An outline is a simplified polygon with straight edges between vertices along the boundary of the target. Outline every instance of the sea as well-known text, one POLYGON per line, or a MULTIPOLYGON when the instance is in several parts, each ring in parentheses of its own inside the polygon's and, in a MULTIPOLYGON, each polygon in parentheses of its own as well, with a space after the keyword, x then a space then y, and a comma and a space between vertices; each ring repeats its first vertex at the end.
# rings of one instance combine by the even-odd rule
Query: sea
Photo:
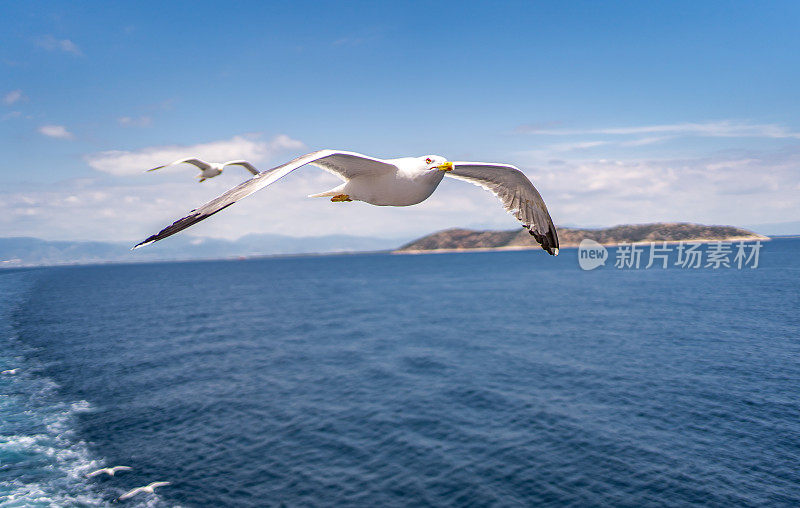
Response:
POLYGON ((613 266, 619 251, 610 249, 609 262, 592 270, 580 269, 577 249, 564 249, 556 259, 540 251, 482 252, 416 255, 377 254, 12 269, 0 270, 0 371, 0 399, 0 506, 364 507, 421 506, 800 506, 800 238, 765 241, 756 266, 661 266, 613 266), (115 504, 122 492, 157 480, 171 484, 115 504), (127 465, 134 469, 88 479, 85 473, 106 465, 127 465))

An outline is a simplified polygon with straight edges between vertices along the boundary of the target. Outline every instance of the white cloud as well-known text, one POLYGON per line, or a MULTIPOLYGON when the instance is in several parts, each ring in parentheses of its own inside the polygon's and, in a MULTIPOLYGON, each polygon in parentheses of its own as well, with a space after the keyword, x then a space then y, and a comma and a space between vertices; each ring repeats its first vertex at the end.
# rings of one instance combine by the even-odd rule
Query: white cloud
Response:
POLYGON ((54 138, 63 139, 72 139, 74 138, 73 134, 68 131, 65 126, 59 125, 44 125, 37 129, 39 133, 45 136, 54 138))
POLYGON ((3 103, 7 105, 11 105, 20 101, 27 99, 26 98, 20 89, 19 89, 8 92, 3 98, 3 103))
POLYGON ((603 141, 579 141, 577 142, 561 143, 552 145, 547 148, 550 150, 556 152, 565 152, 579 150, 583 150, 597 147, 609 144, 609 142, 603 141))
POLYGON ((676 136, 731 137, 775 138, 779 139, 788 138, 800 139, 800 134, 777 124, 757 124, 727 120, 698 123, 683 123, 622 127, 579 129, 560 129, 542 128, 534 126, 521 126, 516 131, 525 133, 557 136, 568 135, 595 135, 599 134, 610 135, 669 134, 676 136))
POLYGON ((129 175, 138 174, 149 168, 187 157, 197 157, 210 161, 219 162, 235 159, 244 159, 257 164, 268 160, 281 151, 296 150, 304 147, 304 144, 285 135, 279 135, 266 142, 257 135, 244 135, 222 140, 188 146, 176 145, 149 147, 131 151, 119 150, 106 151, 87 155, 85 159, 90 166, 96 170, 116 175, 129 175))
POLYGON ((543 160, 528 159, 528 164, 538 167, 534 181, 546 200, 557 223, 592 225, 607 225, 623 223, 665 221, 687 221, 722 224, 742 225, 800 219, 800 199, 796 191, 796 182, 800 181, 800 149, 785 149, 771 152, 730 152, 695 158, 622 160, 608 159, 559 161, 557 165, 543 160))
POLYGON ((659 143, 672 139, 675 136, 649 136, 651 137, 647 137, 626 141, 619 142, 619 146, 630 147, 644 146, 659 143))
POLYGON ((75 43, 68 39, 58 39, 51 35, 47 35, 38 38, 35 43, 42 48, 49 51, 59 51, 69 53, 76 56, 83 56, 83 53, 75 43))
POLYGON ((136 117, 124 116, 117 119, 119 125, 129 127, 149 127, 152 123, 152 118, 148 116, 142 116, 136 117))
POLYGON ((520 153, 530 157, 544 158, 560 156, 565 153, 577 151, 583 151, 612 144, 611 142, 605 141, 576 141, 572 142, 557 143, 549 145, 533 150, 526 151, 520 153))

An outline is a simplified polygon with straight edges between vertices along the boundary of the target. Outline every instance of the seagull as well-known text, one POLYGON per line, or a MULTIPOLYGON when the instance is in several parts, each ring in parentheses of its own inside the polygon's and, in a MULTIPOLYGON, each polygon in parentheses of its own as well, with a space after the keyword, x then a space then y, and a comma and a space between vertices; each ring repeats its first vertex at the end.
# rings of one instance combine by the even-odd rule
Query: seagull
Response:
POLYGON ((15 369, 10 369, 0 372, 0 374, 7 375, 13 375, 17 374, 20 369, 18 368, 13 368, 15 369))
POLYGON ((201 174, 198 177, 200 183, 207 179, 215 177, 221 174, 225 166, 234 165, 244 166, 248 171, 254 175, 258 175, 259 171, 250 163, 244 160, 235 160, 222 163, 207 162, 197 158, 186 158, 177 160, 168 164, 160 166, 147 170, 148 172, 157 170, 166 167, 183 163, 192 164, 201 170, 201 174))
POLYGON ((285 164, 262 172, 196 209, 132 248, 136 249, 168 237, 219 212, 241 199, 273 183, 296 169, 309 164, 334 174, 345 182, 335 188, 308 197, 330 197, 332 202, 362 201, 376 206, 410 206, 426 200, 435 190, 445 175, 483 187, 499 198, 507 211, 515 216, 543 248, 552 255, 557 255, 559 244, 556 230, 542 197, 527 177, 515 166, 499 163, 467 162, 451 162, 439 155, 390 159, 380 159, 353 152, 327 149, 303 155, 285 164))
POLYGON ((92 477, 97 476, 101 474, 107 474, 112 477, 115 476, 116 471, 131 470, 133 467, 125 466, 115 466, 113 467, 102 468, 87 474, 86 477, 92 477))
POLYGON ((132 490, 120 496, 117 500, 125 500, 130 498, 142 492, 153 493, 155 488, 163 486, 170 485, 170 482, 165 482, 153 482, 145 486, 139 487, 132 490))

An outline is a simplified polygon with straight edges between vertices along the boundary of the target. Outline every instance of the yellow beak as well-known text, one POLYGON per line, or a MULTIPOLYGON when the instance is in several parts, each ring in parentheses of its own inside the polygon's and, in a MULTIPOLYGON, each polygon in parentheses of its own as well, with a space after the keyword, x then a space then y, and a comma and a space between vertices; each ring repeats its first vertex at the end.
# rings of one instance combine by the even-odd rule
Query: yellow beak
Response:
POLYGON ((443 171, 452 171, 454 168, 454 164, 451 162, 446 162, 436 167, 438 170, 443 171))

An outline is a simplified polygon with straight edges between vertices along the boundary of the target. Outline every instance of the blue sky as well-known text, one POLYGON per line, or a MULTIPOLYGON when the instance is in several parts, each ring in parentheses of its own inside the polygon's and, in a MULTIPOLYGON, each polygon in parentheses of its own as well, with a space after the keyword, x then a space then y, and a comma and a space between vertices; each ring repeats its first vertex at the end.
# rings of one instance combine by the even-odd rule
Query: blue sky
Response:
MULTIPOLYGON (((198 186, 189 167, 142 175, 142 169, 185 155, 252 159, 263 168, 304 152, 324 148, 341 148, 383 157, 437 153, 449 158, 511 162, 527 172, 544 196, 557 224, 592 225, 668 220, 744 225, 800 221, 800 103, 797 99, 800 5, 795 2, 548 2, 544 3, 230 2, 5 2, 0 9, 0 177, 0 236, 26 235, 57 239, 137 240, 242 180, 234 171, 198 186)), ((329 188, 333 178, 310 167, 197 227, 192 234, 225 237, 265 232, 307 236, 335 233, 406 237, 445 227, 516 227, 490 195, 460 182, 447 182, 430 202, 405 210, 383 210, 360 203, 337 206, 303 196, 329 188)))

